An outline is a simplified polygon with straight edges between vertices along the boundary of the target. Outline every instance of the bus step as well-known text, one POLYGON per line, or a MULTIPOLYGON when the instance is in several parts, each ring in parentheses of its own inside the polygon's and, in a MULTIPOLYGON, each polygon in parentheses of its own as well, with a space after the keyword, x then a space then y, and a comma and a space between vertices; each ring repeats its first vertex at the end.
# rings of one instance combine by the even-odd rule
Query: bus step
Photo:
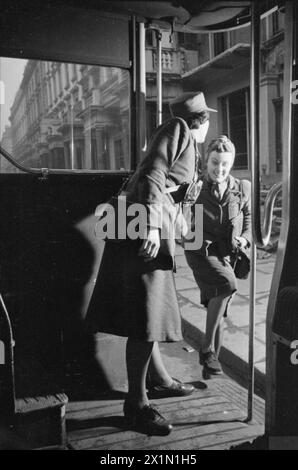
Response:
POLYGON ((68 397, 63 393, 58 393, 53 395, 19 398, 16 401, 16 410, 13 428, 17 436, 23 440, 25 445, 32 449, 43 448, 54 448, 61 449, 65 448, 67 443, 66 438, 66 427, 65 423, 66 405, 68 401, 68 397))

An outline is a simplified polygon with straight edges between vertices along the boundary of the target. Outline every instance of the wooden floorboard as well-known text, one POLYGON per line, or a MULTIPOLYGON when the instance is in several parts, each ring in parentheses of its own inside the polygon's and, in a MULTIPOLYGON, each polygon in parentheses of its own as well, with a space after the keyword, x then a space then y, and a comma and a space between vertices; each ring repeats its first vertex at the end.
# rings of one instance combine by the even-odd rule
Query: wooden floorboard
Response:
MULTIPOLYGON (((181 410, 194 406, 198 409, 208 404, 214 404, 219 403, 226 404, 231 403, 226 397, 214 394, 206 397, 197 397, 195 393, 189 397, 178 398, 159 400, 154 400, 150 401, 158 406, 162 406, 162 410, 165 415, 167 411, 171 411, 177 407, 181 410)), ((106 416, 108 411, 108 416, 122 415, 123 405, 123 401, 111 404, 107 403, 104 406, 92 408, 85 411, 83 410, 67 413, 67 419, 77 421, 83 419, 94 419, 102 416, 106 416)))
POLYGON ((67 415, 67 423, 69 443, 74 450, 132 450, 143 449, 170 450, 215 448, 224 449, 248 440, 252 440, 263 433, 263 425, 258 423, 247 424, 243 422, 246 416, 245 410, 224 394, 209 390, 204 393, 200 391, 188 397, 154 400, 164 416, 170 419, 174 427, 172 433, 168 436, 148 436, 126 428, 122 412, 123 401, 106 400, 101 403, 94 402, 92 407, 90 402, 86 402, 86 410, 83 402, 72 404, 71 410, 67 415))
MULTIPOLYGON (((209 420, 210 421, 221 419, 235 419, 234 416, 238 419, 242 419, 242 415, 240 413, 239 408, 232 404, 227 405, 223 412, 221 403, 212 404, 207 405, 202 409, 196 409, 195 417, 192 417, 193 421, 187 424, 199 425, 204 423, 209 420)), ((96 420, 92 421, 83 421, 71 429, 69 427, 71 441, 86 439, 95 435, 102 435, 119 432, 119 426, 106 425, 109 418, 102 418, 101 421, 96 420)), ((182 418, 179 414, 175 420, 175 415, 171 414, 173 424, 179 426, 183 426, 182 418)), ((119 423, 123 418, 124 417, 119 417, 119 423)))
MULTIPOLYGON (((162 414, 173 423, 173 430, 169 436, 149 436, 127 428, 123 415, 123 400, 125 396, 125 390, 117 391, 110 399, 106 396, 90 400, 70 401, 67 407, 67 430, 69 447, 76 450, 97 450, 101 451, 114 450, 203 450, 226 449, 253 440, 264 433, 264 401, 256 395, 254 401, 254 421, 248 424, 244 421, 247 415, 247 391, 237 383, 225 375, 204 382, 196 379, 202 376, 195 357, 193 359, 193 369, 189 364, 192 357, 189 357, 187 370, 183 376, 183 369, 179 369, 179 377, 194 384, 196 390, 191 396, 179 398, 154 399, 150 402, 156 404, 162 414)), ((177 346, 172 346, 172 356, 169 353, 167 367, 171 368, 176 373, 180 352, 177 346)))
MULTIPOLYGON (((225 423, 231 421, 240 422, 241 416, 238 409, 231 407, 231 409, 227 410, 223 413, 218 405, 213 411, 209 410, 205 412, 197 413, 196 416, 178 416, 172 415, 172 422, 176 433, 184 433, 187 429, 187 432, 192 433, 191 428, 195 428, 193 432, 196 432, 196 428, 200 427, 202 428, 209 423, 219 423, 223 422, 225 423)), ((136 433, 133 431, 125 430, 119 431, 119 429, 114 428, 113 433, 111 433, 109 427, 103 428, 96 428, 91 431, 90 429, 73 432, 71 434, 70 440, 73 445, 83 447, 93 447, 95 443, 99 444, 97 439, 103 439, 104 441, 103 446, 108 439, 109 445, 116 442, 128 440, 136 438, 136 433)), ((172 439, 172 434, 170 439, 172 439)))
MULTIPOLYGON (((194 393, 193 397, 186 400, 181 399, 180 402, 177 397, 175 401, 160 400, 155 400, 154 404, 160 408, 165 416, 170 413, 172 417, 174 412, 179 412, 180 415, 185 410, 195 409, 195 413, 200 413, 209 407, 210 411, 214 405, 221 405, 221 408, 224 412, 225 406, 228 410, 231 406, 237 407, 237 405, 226 398, 219 395, 210 396, 205 398, 197 399, 194 393)), ((121 404, 110 407, 108 405, 101 409, 95 408, 93 414, 91 409, 84 413, 83 411, 75 413, 67 414, 67 420, 70 427, 71 425, 74 430, 76 426, 81 428, 80 423, 90 421, 90 425, 98 419, 106 417, 122 417, 123 415, 122 409, 124 404, 120 403, 121 404)))

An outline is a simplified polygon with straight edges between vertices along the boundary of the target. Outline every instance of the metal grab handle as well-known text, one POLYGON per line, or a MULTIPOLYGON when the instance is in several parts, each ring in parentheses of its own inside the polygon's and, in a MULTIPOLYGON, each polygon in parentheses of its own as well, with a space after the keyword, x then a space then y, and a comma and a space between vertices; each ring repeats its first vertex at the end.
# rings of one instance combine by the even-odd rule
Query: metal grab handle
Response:
POLYGON ((282 189, 282 182, 274 184, 270 189, 266 197, 264 208, 264 214, 263 225, 261 231, 262 242, 262 246, 266 246, 269 243, 272 226, 273 212, 274 204, 277 196, 282 189))
POLYGON ((4 149, 0 146, 0 154, 13 165, 22 171, 32 174, 38 174, 42 175, 42 170, 36 169, 28 168, 19 163, 4 149))
POLYGON ((55 175, 59 174, 64 175, 86 175, 107 174, 132 173, 132 170, 91 170, 83 169, 85 170, 79 169, 59 169, 39 168, 41 169, 35 168, 29 168, 19 163, 11 156, 9 152, 8 152, 0 146, 0 155, 1 155, 16 167, 22 171, 30 174, 39 175, 42 179, 46 179, 51 174, 55 175))
POLYGON ((0 316, 4 326, 4 335, 3 337, 5 349, 5 365, 8 371, 7 378, 7 384, 4 384, 4 391, 6 388, 7 395, 0 398, 6 401, 5 407, 4 411, 7 417, 11 419, 15 413, 16 409, 15 396, 15 383, 14 360, 14 352, 13 354, 14 343, 11 322, 2 296, 0 293, 0 316))

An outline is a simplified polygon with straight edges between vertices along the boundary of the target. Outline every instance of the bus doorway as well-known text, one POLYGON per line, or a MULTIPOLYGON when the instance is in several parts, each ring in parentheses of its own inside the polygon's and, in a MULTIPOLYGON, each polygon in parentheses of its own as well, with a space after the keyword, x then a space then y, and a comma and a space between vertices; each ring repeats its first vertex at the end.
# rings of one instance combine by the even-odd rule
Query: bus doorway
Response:
MULTIPOLYGON (((120 2, 101 2, 100 6, 72 2, 61 9, 56 2, 42 9, 37 3, 28 8, 16 2, 10 2, 1 18, 1 79, 7 89, 16 69, 20 73, 1 135, 1 249, 2 258, 1 273, 2 317, 9 320, 3 328, 5 339, 0 338, 6 359, 14 352, 15 381, 6 382, 4 403, 10 403, 5 419, 26 437, 30 428, 37 439, 31 447, 65 446, 66 438, 64 413, 67 408, 68 438, 72 448, 121 449, 165 447, 176 448, 177 440, 148 440, 123 427, 122 400, 126 391, 126 366, 121 361, 126 341, 104 335, 91 336, 84 328, 84 319, 103 249, 94 236, 95 207, 117 192, 145 154, 146 144, 157 124, 168 118, 168 101, 184 91, 203 89, 211 105, 219 109, 218 120, 211 123, 210 138, 223 133, 233 136, 239 149, 236 176, 255 180, 253 196, 269 194, 269 207, 273 207, 274 192, 269 189, 283 177, 283 196, 274 212, 276 238, 272 240, 272 252, 262 249, 259 273, 271 263, 264 291, 252 288, 252 298, 260 301, 262 318, 257 328, 253 328, 253 306, 250 327, 248 320, 248 284, 243 285, 229 327, 230 340, 236 338, 244 357, 236 363, 246 379, 249 371, 263 394, 267 385, 267 431, 286 429, 291 411, 280 408, 282 399, 289 391, 283 375, 284 388, 274 388, 281 383, 277 357, 272 352, 272 326, 277 294, 281 288, 296 285, 294 256, 295 224, 290 218, 289 207, 295 215, 293 186, 287 187, 293 178, 295 139, 288 134, 295 119, 295 107, 291 108, 287 86, 295 76, 291 64, 296 52, 292 47, 295 28, 293 2, 277 5, 265 2, 256 13, 264 26, 261 87, 263 96, 251 95, 258 82, 249 80, 250 63, 250 2, 235 2, 233 9, 214 1, 212 16, 202 8, 190 13, 185 2, 178 7, 167 5, 166 15, 161 5, 143 2, 123 8, 120 2), (41 424, 38 420, 40 409, 34 410, 32 422, 20 419, 24 411, 18 399, 57 395, 59 400, 50 402, 55 410, 43 435, 38 436, 41 424), (267 359, 271 376, 265 379, 264 355, 253 358, 251 342, 250 363, 247 367, 247 348, 242 345, 255 335, 264 352, 265 314, 272 268, 275 274, 267 313, 267 359), (261 99, 261 133, 254 128, 252 106, 261 99), (283 29, 287 31, 287 57, 283 53, 283 29), (279 252, 275 252, 279 232, 282 236, 279 252), (256 161, 262 175, 252 170, 256 161), (251 159, 259 152, 260 161, 251 159), (288 27, 284 28, 285 14, 288 27)), ((247 414, 245 390, 229 381, 203 381, 193 346, 197 346, 204 327, 203 312, 193 279, 187 272, 182 249, 177 245, 177 286, 184 322, 186 345, 162 349, 173 375, 177 371, 196 386, 195 399, 168 400, 166 410, 175 417, 176 431, 182 429, 180 444, 186 448, 226 448, 263 434, 263 401, 256 396, 252 424, 252 406, 247 414), (207 418, 200 410, 210 410, 207 418)), ((288 348, 294 338, 280 328, 284 319, 277 318, 274 341, 288 348)), ((2 384, 8 372, 11 379, 11 360, 0 364, 2 384)), ((230 353, 223 351, 223 360, 233 359, 228 368, 235 366, 235 349, 230 353)), ((252 379, 249 384, 251 404, 255 387, 252 379)), ((41 399, 38 407, 48 409, 41 399)), ((203 145, 201 152, 203 161, 206 150, 203 145)), ((47 413, 40 422, 47 422, 47 413)))

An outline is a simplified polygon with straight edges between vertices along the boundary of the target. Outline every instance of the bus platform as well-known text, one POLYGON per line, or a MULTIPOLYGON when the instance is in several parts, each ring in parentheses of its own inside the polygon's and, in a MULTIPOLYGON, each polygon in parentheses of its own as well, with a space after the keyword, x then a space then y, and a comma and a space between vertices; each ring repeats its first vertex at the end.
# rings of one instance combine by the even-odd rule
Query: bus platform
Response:
POLYGON ((209 380, 202 379, 202 368, 199 364, 197 351, 189 347, 188 343, 184 341, 176 343, 161 343, 161 351, 167 368, 172 375, 196 386, 193 394, 185 397, 155 398, 151 400, 158 408, 161 413, 173 423, 173 430, 169 436, 149 436, 131 429, 127 428, 123 414, 123 402, 127 389, 125 384, 113 393, 86 400, 69 400, 66 417, 68 441, 68 450, 95 450, 99 451, 116 450, 165 450, 169 451, 180 450, 216 450, 237 449, 238 446, 249 445, 264 433, 264 401, 258 396, 254 396, 254 411, 252 421, 247 422, 247 391, 240 385, 225 374, 209 380))
POLYGON ((101 336, 97 340, 103 344, 100 349, 105 356, 104 361, 113 381, 117 385, 114 392, 105 394, 84 400, 77 397, 69 400, 66 417, 68 442, 68 449, 121 450, 154 449, 158 450, 217 449, 228 449, 240 447, 246 444, 250 445, 264 434, 265 343, 265 317, 271 279, 275 258, 274 254, 262 259, 258 259, 257 266, 256 323, 255 352, 255 390, 252 421, 247 422, 247 398, 249 311, 249 280, 240 280, 226 323, 224 340, 220 358, 224 371, 223 375, 205 380, 202 375, 202 368, 199 364, 198 353, 205 327, 206 310, 200 303, 200 293, 184 255, 183 249, 177 244, 176 255, 177 270, 175 277, 177 290, 183 321, 184 341, 176 343, 161 343, 160 348, 167 368, 173 377, 195 385, 195 392, 188 397, 155 399, 151 402, 156 404, 161 413, 173 423, 174 428, 169 436, 148 436, 125 427, 125 421, 123 415, 123 402, 127 389, 124 355, 125 347, 125 338, 101 336))

